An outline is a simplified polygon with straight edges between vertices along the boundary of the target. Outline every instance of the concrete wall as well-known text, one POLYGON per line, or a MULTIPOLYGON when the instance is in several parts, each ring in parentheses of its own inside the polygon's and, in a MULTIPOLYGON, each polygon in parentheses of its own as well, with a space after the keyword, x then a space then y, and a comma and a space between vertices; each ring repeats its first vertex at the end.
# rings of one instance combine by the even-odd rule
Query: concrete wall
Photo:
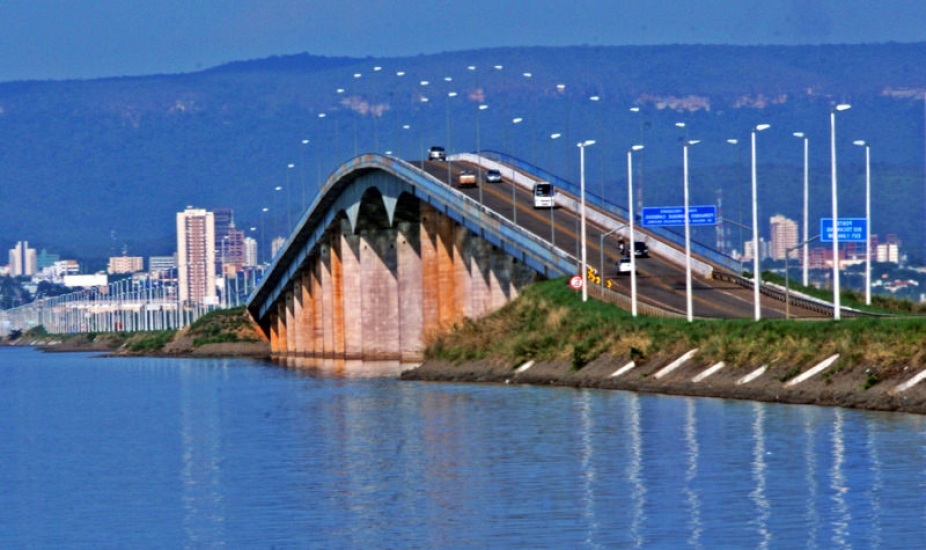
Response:
POLYGON ((323 243, 311 254, 287 288, 270 321, 271 350, 276 357, 309 357, 343 359, 421 361, 423 348, 431 338, 467 318, 477 318, 497 309, 515 297, 519 289, 533 281, 536 274, 427 204, 420 203, 413 219, 399 219, 386 228, 364 223, 354 233, 346 219, 340 219, 329 228, 323 243))

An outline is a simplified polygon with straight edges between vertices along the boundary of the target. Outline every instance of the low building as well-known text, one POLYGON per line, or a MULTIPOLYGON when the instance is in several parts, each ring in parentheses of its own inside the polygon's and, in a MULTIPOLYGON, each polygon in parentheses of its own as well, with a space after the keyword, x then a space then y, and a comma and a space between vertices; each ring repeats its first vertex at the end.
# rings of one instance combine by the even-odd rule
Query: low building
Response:
POLYGON ((119 257, 110 257, 108 266, 107 273, 112 274, 136 273, 144 270, 144 261, 142 257, 117 256, 119 257))

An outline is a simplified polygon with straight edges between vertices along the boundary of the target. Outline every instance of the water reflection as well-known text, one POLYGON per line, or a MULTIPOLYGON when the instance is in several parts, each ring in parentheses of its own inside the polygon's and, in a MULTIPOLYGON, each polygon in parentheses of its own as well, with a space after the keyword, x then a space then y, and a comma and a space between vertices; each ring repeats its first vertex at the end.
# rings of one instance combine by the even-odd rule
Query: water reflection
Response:
POLYGON ((274 363, 287 368, 297 369, 313 376, 332 378, 361 378, 396 377, 404 371, 417 367, 419 363, 404 363, 397 361, 372 361, 297 357, 273 358, 274 363))
POLYGON ((41 355, 46 369, 6 362, 0 370, 0 455, 10 467, 0 469, 0 539, 10 547, 184 547, 197 547, 584 548, 668 547, 739 548, 919 547, 926 520, 922 492, 925 481, 926 420, 917 416, 561 388, 402 382, 389 378, 345 378, 346 366, 280 368, 260 362, 197 360, 78 360, 41 355))
POLYGON ((690 512, 689 527, 690 533, 688 544, 697 548, 702 547, 700 539, 702 528, 700 514, 701 505, 696 482, 698 470, 699 447, 697 429, 696 400, 689 398, 686 401, 686 413, 685 436, 688 464, 685 476, 685 491, 686 499, 690 512))
POLYGON ((833 535, 832 539, 835 546, 840 547, 845 547, 848 541, 851 516, 846 502, 847 482, 843 469, 845 458, 845 449, 843 429, 844 419, 844 410, 835 408, 832 432, 832 465, 830 475, 830 487, 834 504, 833 535))
POLYGON ((631 507, 630 518, 631 516, 630 531, 633 547, 638 548, 643 547, 644 541, 643 528, 645 524, 646 489, 643 479, 643 439, 641 425, 641 397, 635 393, 625 395, 629 402, 628 431, 630 438, 630 447, 631 453, 627 468, 627 476, 631 485, 631 492, 630 497, 631 507))
POLYGON ((767 468, 765 460, 766 450, 765 420, 766 406, 760 403, 751 403, 754 416, 753 423, 753 449, 752 474, 755 486, 750 496, 756 507, 756 516, 754 523, 760 537, 759 548, 767 548, 771 541, 771 534, 768 528, 768 524, 770 516, 770 506, 766 494, 766 472, 767 468))

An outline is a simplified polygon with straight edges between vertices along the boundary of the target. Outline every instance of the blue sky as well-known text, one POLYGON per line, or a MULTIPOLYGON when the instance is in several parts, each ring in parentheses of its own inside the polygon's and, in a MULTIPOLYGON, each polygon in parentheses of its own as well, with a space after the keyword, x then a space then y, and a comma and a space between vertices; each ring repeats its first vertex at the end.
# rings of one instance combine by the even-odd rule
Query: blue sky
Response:
POLYGON ((0 80, 59 79, 188 72, 234 61, 305 52, 325 56, 394 57, 503 46, 628 45, 677 44, 801 44, 899 42, 926 42, 926 0, 381 0, 0 0, 0 80))

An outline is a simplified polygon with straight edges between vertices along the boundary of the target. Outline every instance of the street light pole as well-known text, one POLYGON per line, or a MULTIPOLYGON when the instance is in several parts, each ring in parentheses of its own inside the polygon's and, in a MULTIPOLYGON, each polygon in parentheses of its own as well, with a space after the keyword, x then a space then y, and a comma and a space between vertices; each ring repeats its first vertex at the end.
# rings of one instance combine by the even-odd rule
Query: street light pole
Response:
MULTIPOLYGON (((690 140, 686 139, 683 146, 683 155, 684 215, 685 248, 686 260, 686 309, 688 323, 693 321, 692 281, 691 266, 691 261, 689 207, 689 181, 688 158, 688 148, 692 145, 697 144, 700 140, 690 140)), ((634 255, 634 243, 631 239, 631 259, 634 255)), ((632 264, 631 273, 633 274, 635 264, 632 264)), ((630 262, 635 262, 632 258, 630 262)))
POLYGON ((866 166, 865 208, 866 212, 866 232, 865 236, 866 246, 866 278, 865 276, 866 286, 865 293, 866 305, 871 305, 871 242, 870 238, 871 230, 870 188, 870 145, 863 140, 857 140, 852 143, 865 148, 866 166))
POLYGON ((757 181, 756 158, 756 133, 770 128, 770 124, 759 124, 752 129, 751 136, 751 177, 752 199, 753 234, 754 278, 754 316, 756 321, 761 320, 760 288, 761 282, 758 221, 757 212, 757 181))
POLYGON ((628 151, 627 156, 628 184, 628 214, 631 270, 630 274, 631 284, 631 304, 632 316, 636 317, 638 313, 637 302, 637 297, 635 247, 635 218, 633 202, 633 175, 632 158, 633 152, 642 150, 644 146, 641 144, 632 146, 628 151))
POLYGON ((581 214, 581 272, 580 276, 586 279, 582 286, 582 301, 587 302, 587 256, 586 235, 586 213, 585 190, 585 148, 595 144, 595 140, 586 140, 577 144, 580 150, 580 190, 581 204, 580 208, 581 214))
MULTIPOLYGON (((517 225, 517 214, 516 191, 516 173, 514 164, 513 162, 511 166, 512 174, 512 182, 511 180, 512 190, 513 224, 517 225)), ((524 118, 517 117, 512 119, 512 123, 516 125, 522 122, 524 118)))
POLYGON ((850 109, 852 105, 846 104, 837 104, 831 111, 830 121, 831 131, 831 179, 832 219, 833 267, 832 271, 833 279, 833 316, 834 320, 840 320, 841 315, 838 248, 839 244, 838 230, 837 179, 836 150, 836 112, 850 109))
POLYGON ((803 228, 804 240, 802 252, 802 264, 803 274, 802 283, 805 287, 809 285, 809 183, 809 163, 808 165, 809 140, 803 132, 795 132, 793 135, 803 140, 804 165, 803 170, 803 228))

